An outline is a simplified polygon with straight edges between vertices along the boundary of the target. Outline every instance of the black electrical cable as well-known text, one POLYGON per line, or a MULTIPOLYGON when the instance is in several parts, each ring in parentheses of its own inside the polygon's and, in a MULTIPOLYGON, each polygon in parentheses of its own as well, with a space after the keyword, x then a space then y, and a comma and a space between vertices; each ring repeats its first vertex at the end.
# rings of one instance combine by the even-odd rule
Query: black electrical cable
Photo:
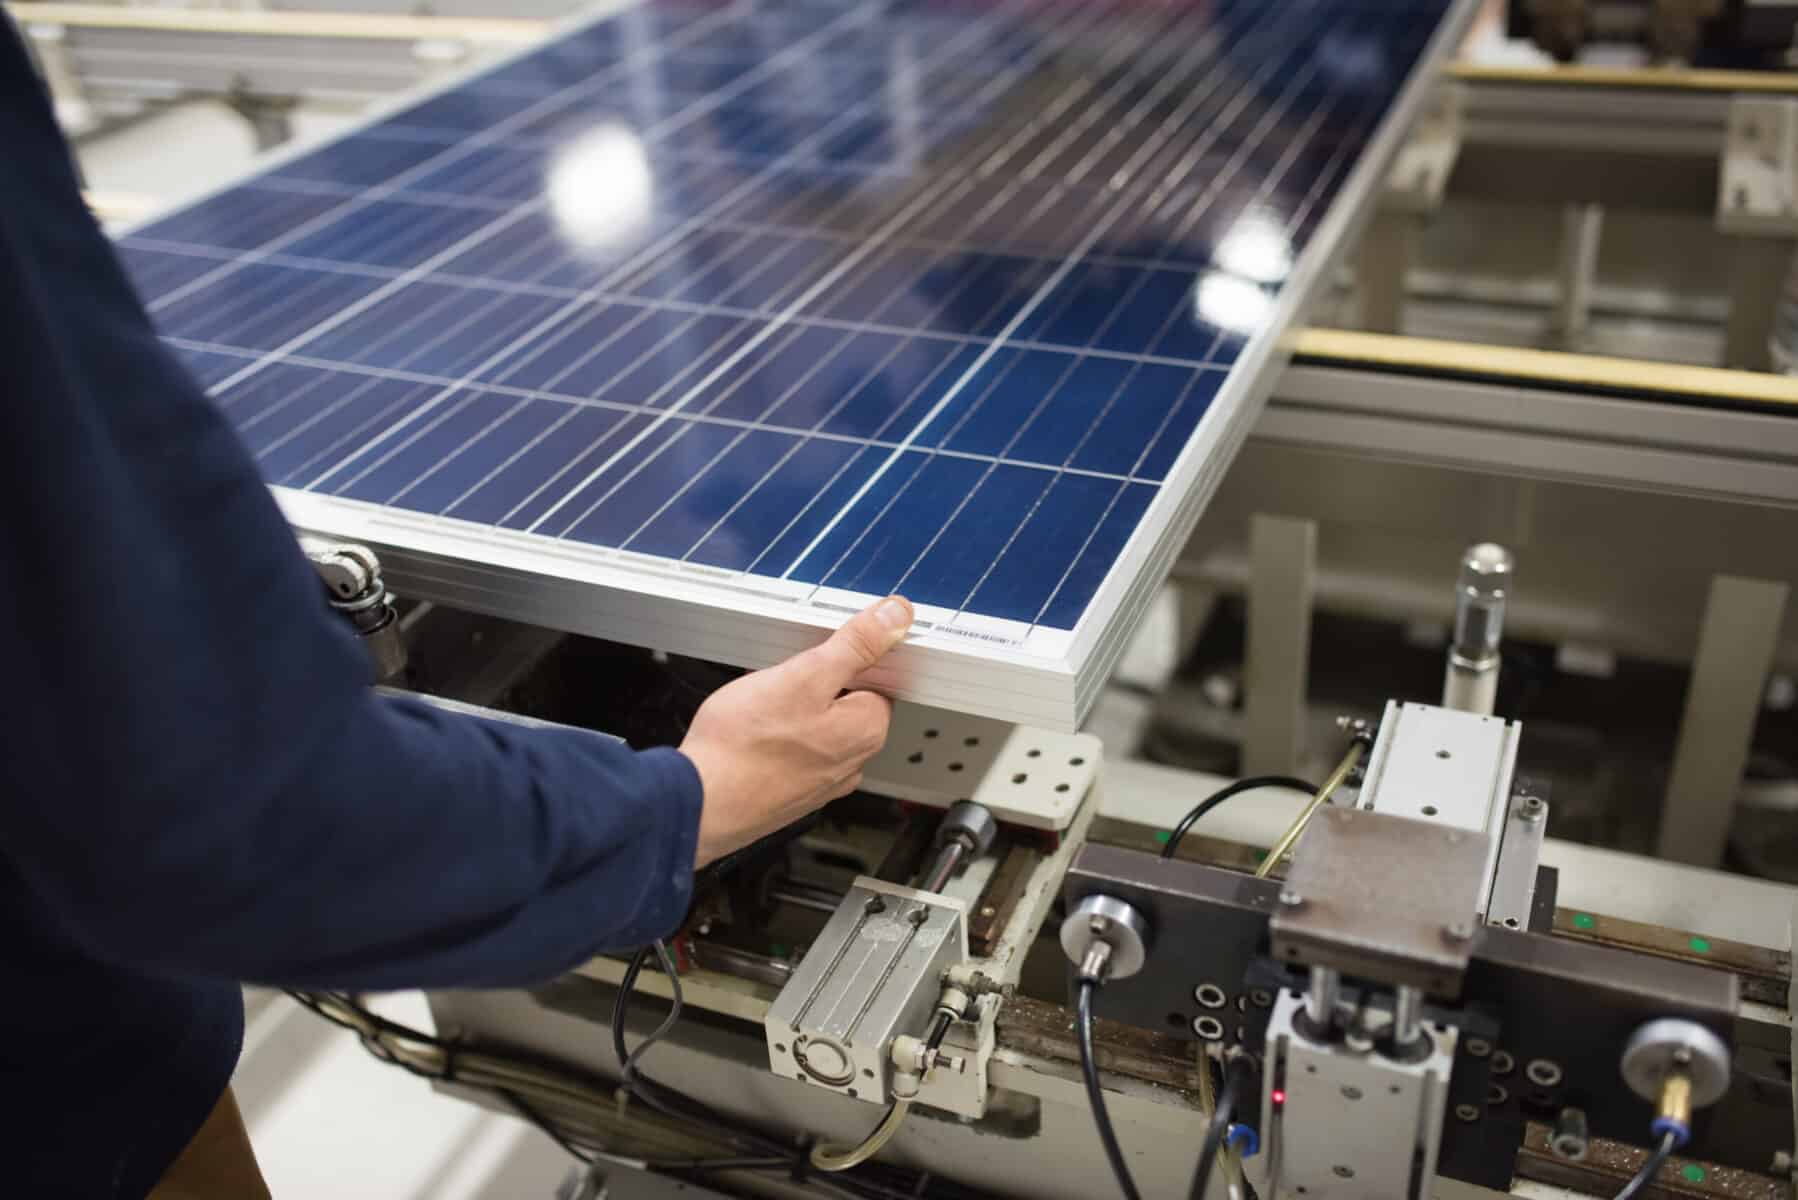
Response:
MULTIPOLYGON (((322 1019, 356 1034, 366 1049, 381 1061, 432 1082, 455 1082, 495 1095, 517 1109, 517 1093, 501 1084, 467 1082, 459 1077, 455 1059, 468 1048, 461 1044, 379 1016, 346 994, 288 991, 289 996, 322 1019), (396 1058, 379 1040, 379 1036, 389 1036, 442 1051, 446 1065, 434 1071, 396 1058), (319 995, 353 1013, 359 1025, 321 1007, 319 995)), ((755 1141, 773 1148, 756 1157, 657 1161, 623 1156, 622 1162, 644 1162, 649 1169, 669 1175, 736 1170, 802 1171, 803 1149, 787 1145, 742 1126, 669 1088, 661 1091, 693 1106, 695 1112, 663 1112, 674 1120, 703 1127, 716 1136, 755 1141)), ((833 1178, 829 1189, 866 1200, 917 1200, 924 1188, 935 1186, 928 1172, 871 1163, 833 1178)), ((505 1060, 562 1076, 571 1088, 591 1090, 597 1104, 615 1084, 601 1076, 591 1076, 560 1061, 511 1050, 480 1049, 482 1058, 505 1060)), ((638 1073, 636 1087, 656 1086, 638 1073)), ((560 1142, 548 1127, 542 1132, 560 1142)))
POLYGON ((642 1100, 652 1109, 671 1119, 709 1126, 736 1141, 747 1144, 765 1154, 791 1154, 790 1148, 773 1139, 738 1126, 701 1102, 647 1078, 635 1065, 626 1047, 624 1030, 630 1000, 644 963, 654 948, 652 943, 637 950, 628 963, 614 1003, 612 1018, 613 1047, 623 1074, 622 1088, 625 1092, 642 1100))
MULTIPOLYGON (((648 1170, 671 1174, 697 1174, 736 1171, 786 1170, 792 1165, 789 1157, 751 1157, 661 1160, 639 1158, 632 1156, 600 1155, 604 1158, 640 1164, 648 1170)), ((559 1132, 547 1117, 510 1089, 495 1089, 525 1120, 540 1130, 570 1156, 589 1166, 599 1159, 583 1152, 559 1132)))
POLYGON ((1228 1065, 1207 1132, 1190 1192, 1191 1200, 1203 1200, 1215 1164, 1215 1160, 1227 1136, 1248 1075, 1247 1059, 1238 1058, 1228 1065))
POLYGON ((1293 777, 1272 775, 1245 778, 1212 794, 1186 814, 1170 833, 1159 855, 1164 860, 1174 858, 1179 844, 1195 823, 1224 802, 1238 795, 1254 790, 1273 787, 1285 788, 1314 795, 1318 789, 1315 785, 1293 777))
POLYGON ((1671 1155, 1676 1145, 1675 1133, 1669 1132, 1663 1136, 1661 1142, 1639 1170, 1616 1196, 1615 1200, 1632 1200, 1648 1186, 1671 1155))
POLYGON ((1116 1136, 1101 1089, 1093 1046, 1093 1021, 1092 1004, 1098 981, 1093 979, 1081 979, 1078 986, 1077 1016, 1076 1023, 1082 1070, 1089 1103, 1100 1140, 1120 1190, 1126 1200, 1142 1200, 1131 1175, 1116 1136))
MULTIPOLYGON (((769 1157, 779 1156, 791 1169, 802 1170, 807 1152, 741 1125, 694 1098, 647 1078, 638 1065, 644 1046, 640 1045, 634 1057, 625 1046, 624 1030, 631 997, 645 962, 656 947, 652 944, 636 951, 628 962, 613 1007, 612 1035, 614 1052, 626 1069, 621 1088, 671 1120, 700 1125, 769 1157)), ((878 1164, 867 1164, 855 1172, 833 1176, 831 1185, 863 1197, 878 1197, 884 1200, 906 1200, 916 1189, 905 1185, 916 1180, 916 1173, 906 1170, 894 1177, 899 1187, 889 1187, 862 1176, 874 1173, 878 1164)), ((949 1026, 948 1014, 943 1014, 941 1034, 933 1027, 931 1034, 939 1045, 949 1026)), ((650 1040, 666 1032, 666 1024, 650 1040)), ((678 979, 670 981, 678 989, 678 979)))

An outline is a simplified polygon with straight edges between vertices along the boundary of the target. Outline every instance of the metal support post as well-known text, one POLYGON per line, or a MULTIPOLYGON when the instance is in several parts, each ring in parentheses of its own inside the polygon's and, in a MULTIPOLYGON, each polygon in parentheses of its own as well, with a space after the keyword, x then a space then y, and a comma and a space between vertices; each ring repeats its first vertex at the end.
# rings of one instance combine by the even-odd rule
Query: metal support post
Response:
POLYGON ((1395 334, 1401 332, 1405 283, 1422 230, 1422 218, 1411 212, 1382 210, 1376 214, 1363 237, 1356 261, 1356 281, 1360 302, 1359 325, 1368 332, 1395 334))
POLYGON ((1784 618, 1790 587, 1783 583, 1719 575, 1713 579, 1702 624, 1661 821, 1657 853, 1663 858, 1712 868, 1722 861, 1735 801, 1784 618))
POLYGON ((1798 99, 1739 94, 1731 99, 1719 169, 1716 227, 1732 240, 1731 307, 1726 329, 1724 366, 1764 371, 1770 364, 1769 342, 1780 297, 1798 240, 1798 99))
POLYGON ((1463 88, 1445 84, 1435 89, 1388 173, 1379 208, 1363 238, 1356 266, 1362 328, 1372 332, 1395 334, 1401 332, 1406 279, 1426 222, 1439 211, 1462 144, 1463 88))
POLYGON ((1798 241, 1791 238, 1742 236, 1733 239, 1730 279, 1731 303, 1725 331, 1724 366, 1741 369, 1766 370, 1771 364, 1769 346, 1774 327, 1777 308, 1798 241))
POLYGON ((1307 993, 1305 1013, 1307 1017, 1318 1030, 1327 1031, 1333 1022, 1340 984, 1340 972, 1332 968, 1313 966, 1310 970, 1310 985, 1307 993))
POLYGON ((1579 351, 1584 348, 1590 324, 1590 313, 1603 225, 1603 209, 1597 204, 1568 205, 1563 212, 1563 225, 1559 256, 1560 294, 1555 317, 1555 330, 1562 348, 1569 351, 1579 351))
POLYGON ((1293 774, 1298 766, 1305 709, 1315 569, 1317 525, 1314 521, 1257 514, 1251 521, 1245 676, 1247 681, 1241 769, 1245 775, 1293 774))

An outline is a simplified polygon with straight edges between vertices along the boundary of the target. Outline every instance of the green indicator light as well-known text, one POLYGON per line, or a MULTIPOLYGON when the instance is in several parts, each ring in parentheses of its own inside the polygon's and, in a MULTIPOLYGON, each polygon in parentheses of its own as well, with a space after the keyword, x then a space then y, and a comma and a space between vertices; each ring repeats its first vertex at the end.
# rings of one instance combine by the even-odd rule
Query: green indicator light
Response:
POLYGON ((1573 918, 1573 923, 1575 928, 1583 930, 1590 930, 1594 928, 1596 923, 1595 919, 1592 915, 1584 913, 1577 913, 1573 918))
POLYGON ((1157 831, 1154 836, 1155 841, 1160 844, 1165 844, 1171 839, 1171 831, 1157 831))
POLYGON ((779 942, 775 942, 770 945, 770 950, 772 955, 777 958, 782 959, 786 958, 790 952, 790 948, 784 943, 779 942))
POLYGON ((1267 851, 1257 851, 1254 855, 1254 860, 1258 865, 1266 860, 1267 856, 1267 851))
POLYGON ((1702 937, 1694 937, 1689 940, 1689 945, 1690 949, 1697 953, 1701 954, 1710 952, 1711 948, 1711 943, 1706 939, 1702 937))
POLYGON ((1702 1183, 1706 1177, 1706 1173, 1703 1168, 1695 1164, 1684 1166, 1682 1174, 1687 1181, 1694 1183, 1702 1183))

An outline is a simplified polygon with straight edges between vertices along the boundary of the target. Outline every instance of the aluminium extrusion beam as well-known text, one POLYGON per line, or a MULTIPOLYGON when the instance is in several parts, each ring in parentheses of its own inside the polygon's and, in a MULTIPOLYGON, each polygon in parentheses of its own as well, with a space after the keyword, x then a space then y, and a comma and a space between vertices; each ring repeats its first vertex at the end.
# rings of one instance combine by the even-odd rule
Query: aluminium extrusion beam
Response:
POLYGON ((9 6, 21 29, 40 48, 52 48, 63 69, 58 91, 66 94, 73 79, 83 100, 98 109, 117 110, 192 95, 243 94, 303 98, 319 102, 361 104, 409 89, 462 62, 540 41, 553 27, 552 22, 509 18, 468 18, 316 12, 240 11, 145 8, 87 4, 26 3, 9 6))
MULTIPOLYGON (((1769 399, 1755 412, 1729 392, 1716 407, 1657 397, 1620 395, 1629 377, 1574 373, 1597 359, 1528 353, 1512 356, 1522 364, 1566 365, 1570 382, 1555 386, 1546 379, 1454 379, 1417 374, 1396 362, 1363 368, 1300 360, 1283 375, 1250 441, 1551 480, 1785 507, 1798 506, 1798 403, 1783 400, 1791 381, 1751 376, 1769 399)), ((1694 387, 1734 386, 1742 374, 1693 368, 1694 387)), ((1669 378, 1676 369, 1655 367, 1669 378)))

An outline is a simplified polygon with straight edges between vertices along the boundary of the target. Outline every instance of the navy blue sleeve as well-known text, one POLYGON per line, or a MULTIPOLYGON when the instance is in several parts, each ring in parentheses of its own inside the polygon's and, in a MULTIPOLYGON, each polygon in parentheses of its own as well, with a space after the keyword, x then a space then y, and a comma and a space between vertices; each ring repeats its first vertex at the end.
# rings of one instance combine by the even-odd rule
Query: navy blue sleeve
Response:
POLYGON ((66 151, 18 40, 0 19, 0 330, 0 396, 8 421, 0 453, 0 657, 11 701, 0 727, 0 852, 76 942, 112 961, 167 971, 292 985, 366 988, 517 984, 546 979, 599 951, 670 933, 689 901, 702 788, 693 765, 674 749, 635 752, 596 735, 501 726, 375 695, 361 647, 324 605, 321 588, 235 432, 158 340, 110 245, 84 208, 66 151))

